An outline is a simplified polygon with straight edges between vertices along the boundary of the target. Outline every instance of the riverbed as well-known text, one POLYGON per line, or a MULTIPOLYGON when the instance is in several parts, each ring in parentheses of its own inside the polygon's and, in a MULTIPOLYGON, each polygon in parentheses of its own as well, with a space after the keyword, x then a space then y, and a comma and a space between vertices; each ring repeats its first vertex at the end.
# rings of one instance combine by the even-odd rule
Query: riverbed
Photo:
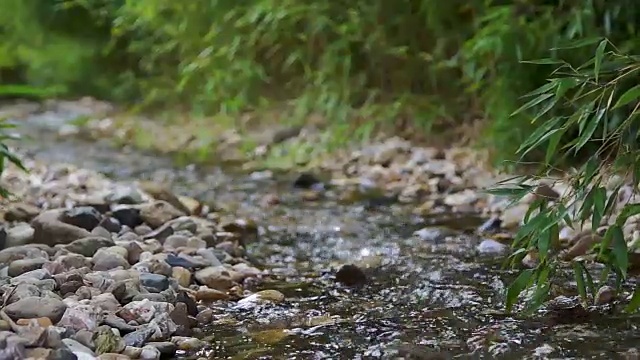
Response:
POLYGON ((148 180, 168 184, 176 194, 188 196, 210 205, 231 210, 239 217, 251 219, 259 226, 259 238, 246 247, 251 258, 272 274, 267 281, 256 284, 253 290, 276 289, 285 295, 285 302, 270 307, 247 310, 230 306, 213 309, 220 317, 204 330, 210 347, 196 354, 178 354, 184 357, 204 356, 211 359, 347 359, 552 358, 590 359, 617 358, 637 345, 637 319, 602 315, 583 321, 570 321, 566 324, 549 323, 541 319, 518 319, 504 315, 504 290, 515 274, 502 268, 504 255, 479 253, 478 246, 485 239, 475 231, 486 219, 476 214, 441 214, 433 218, 415 215, 415 205, 395 202, 371 205, 367 200, 344 204, 328 188, 322 197, 308 201, 303 190, 291 187, 297 173, 246 173, 225 167, 176 166, 170 158, 126 148, 115 148, 108 139, 96 141, 75 137, 60 137, 58 129, 78 117, 76 113, 49 112, 31 115, 16 122, 23 139, 19 146, 20 152, 42 163, 68 163, 100 172, 117 181, 148 180), (359 286, 346 286, 336 280, 336 271, 346 264, 358 264, 367 277, 359 286), (265 196, 278 196, 277 204, 265 205, 265 196), (426 228, 430 236, 416 236, 413 232, 426 228))

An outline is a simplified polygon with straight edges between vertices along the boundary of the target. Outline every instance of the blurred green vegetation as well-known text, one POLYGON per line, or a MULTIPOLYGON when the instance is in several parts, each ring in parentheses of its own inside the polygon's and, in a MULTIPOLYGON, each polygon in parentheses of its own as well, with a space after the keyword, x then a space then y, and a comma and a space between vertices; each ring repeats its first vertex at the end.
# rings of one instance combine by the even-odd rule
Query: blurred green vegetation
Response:
MULTIPOLYGON (((513 159, 519 147, 536 126, 529 111, 511 114, 522 105, 521 96, 545 84, 555 67, 552 60, 561 58, 569 64, 582 64, 592 58, 597 45, 563 49, 564 44, 596 36, 605 36, 624 53, 632 53, 640 47, 637 28, 640 3, 632 0, 354 0, 350 1, 258 0, 249 1, 201 0, 180 1, 166 0, 0 0, 0 83, 54 88, 69 95, 88 95, 155 108, 184 109, 199 114, 237 114, 287 104, 288 118, 299 119, 310 113, 320 114, 333 124, 349 126, 372 126, 407 127, 414 133, 440 132, 481 119, 484 132, 472 135, 479 144, 493 149, 497 160, 513 159), (522 61, 542 58, 551 60, 535 64, 522 61)), ((543 159, 546 141, 527 154, 527 160, 543 159)), ((566 130, 560 144, 573 141, 578 128, 566 130)), ((350 130, 342 132, 345 139, 354 136, 350 130)), ((582 151, 594 151, 587 145, 582 151)))

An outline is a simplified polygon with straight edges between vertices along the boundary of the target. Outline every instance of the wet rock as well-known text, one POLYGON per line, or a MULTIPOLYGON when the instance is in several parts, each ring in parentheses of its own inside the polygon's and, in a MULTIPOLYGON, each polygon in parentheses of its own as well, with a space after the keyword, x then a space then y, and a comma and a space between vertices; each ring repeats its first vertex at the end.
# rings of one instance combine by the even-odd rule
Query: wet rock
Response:
POLYGON ((183 351, 192 352, 200 350, 207 345, 203 341, 196 338, 190 337, 185 337, 175 336, 171 338, 171 342, 175 343, 178 349, 183 351))
POLYGON ((47 317, 55 324, 61 320, 67 307, 63 302, 57 299, 53 298, 27 297, 10 304, 4 308, 5 313, 14 320, 47 317))
POLYGON ((458 207, 466 205, 473 205, 477 200, 478 202, 479 197, 476 191, 468 189, 466 189, 460 192, 448 195, 444 199, 444 203, 449 206, 454 207, 458 207))
POLYGON ((152 346, 144 346, 140 354, 140 359, 143 360, 159 360, 161 356, 161 354, 160 350, 152 346))
POLYGON ((573 245, 567 250, 562 253, 562 258, 568 260, 572 259, 579 256, 584 255, 595 245, 602 241, 602 237, 590 231, 586 231, 576 234, 570 241, 573 245))
POLYGON ((597 292, 597 293, 594 300, 595 305, 603 305, 608 304, 614 301, 616 297, 616 292, 614 288, 610 286, 602 286, 597 292))
POLYGON ((169 221, 185 215, 185 213, 179 210, 167 202, 165 201, 156 201, 152 203, 146 204, 140 206, 140 216, 146 224, 153 228, 158 228, 169 221))
POLYGON ((459 233, 449 228, 443 227, 428 227, 421 229, 414 232, 413 235, 425 241, 437 243, 441 242, 448 237, 459 235, 459 233))
POLYGON ((229 295, 222 291, 214 289, 209 288, 205 286, 200 286, 196 292, 195 297, 196 295, 196 300, 201 301, 206 303, 208 302, 212 302, 220 300, 225 300, 229 299, 229 295))
POLYGON ((104 237, 87 236, 76 240, 65 246, 64 248, 70 252, 83 255, 87 257, 91 257, 98 252, 99 249, 112 246, 114 245, 114 241, 110 239, 102 238, 104 237))
POLYGON ((478 233, 481 234, 485 234, 494 233, 500 230, 501 229, 502 221, 498 216, 493 216, 482 224, 478 229, 478 233))
POLYGON ((213 310, 209 309, 204 309, 204 310, 198 313, 196 317, 196 320, 199 325, 205 325, 210 324, 213 318, 213 310))
POLYGON ((479 253, 484 254, 501 254, 507 251, 508 249, 507 245, 501 243, 492 239, 484 239, 478 246, 479 253))
POLYGON ((253 242, 257 240, 258 236, 258 227, 256 223, 252 220, 246 219, 234 219, 234 220, 221 224, 221 227, 223 231, 232 233, 237 234, 240 238, 241 244, 245 245, 253 242))
POLYGON ((34 229, 34 242, 51 246, 58 244, 68 244, 76 240, 88 237, 90 236, 90 232, 85 229, 59 221, 62 211, 58 210, 48 210, 41 213, 32 220, 31 224, 34 229))
POLYGON ((262 304, 266 304, 271 303, 275 304, 280 303, 284 301, 285 297, 282 293, 276 290, 262 290, 246 297, 238 301, 237 307, 242 308, 248 308, 262 304))
POLYGON ((35 218, 40 212, 40 209, 37 207, 29 204, 23 203, 12 203, 7 206, 6 212, 4 216, 5 221, 10 222, 29 222, 35 218))
POLYGON ((71 225, 90 231, 94 229, 101 222, 102 216, 95 208, 87 206, 83 206, 70 209, 66 210, 62 212, 59 219, 63 222, 67 224, 71 225))
POLYGON ((163 341, 165 342, 151 342, 147 344, 147 347, 153 347, 159 351, 161 355, 167 356, 171 356, 175 354, 177 348, 176 344, 173 343, 168 341, 163 341))
POLYGON ((360 286, 364 285, 367 281, 367 277, 363 271, 358 267, 354 265, 347 264, 342 266, 336 273, 336 281, 343 284, 347 286, 360 286))
POLYGON ((267 194, 262 198, 260 202, 260 206, 266 208, 272 207, 276 205, 280 204, 281 201, 279 197, 275 194, 267 194))
POLYGON ((0 242, 0 248, 6 248, 24 245, 28 244, 33 242, 35 231, 32 226, 26 223, 19 223, 19 224, 5 231, 5 240, 2 242, 0 242))
POLYGON ((198 313, 198 307, 196 302, 190 294, 183 290, 177 292, 175 299, 175 304, 182 303, 186 306, 187 312, 189 316, 195 317, 198 313))
POLYGON ((293 183, 294 188, 305 189, 310 189, 318 186, 323 183, 317 176, 311 173, 300 173, 293 183))
POLYGON ((176 303, 175 307, 169 315, 172 321, 176 324, 177 328, 175 334, 182 336, 190 336, 192 333, 191 329, 192 325, 191 321, 188 313, 186 304, 180 302, 176 303))

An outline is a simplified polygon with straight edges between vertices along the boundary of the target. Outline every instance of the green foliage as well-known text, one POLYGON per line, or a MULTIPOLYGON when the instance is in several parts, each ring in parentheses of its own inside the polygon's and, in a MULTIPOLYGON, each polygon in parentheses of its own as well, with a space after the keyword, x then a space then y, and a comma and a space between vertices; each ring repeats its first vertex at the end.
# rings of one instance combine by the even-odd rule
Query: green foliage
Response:
MULTIPOLYGON (((18 167, 24 171, 27 171, 22 164, 21 160, 10 150, 6 144, 7 140, 12 140, 15 138, 6 132, 14 126, 9 124, 2 119, 0 119, 0 177, 6 168, 7 162, 13 164, 18 167)), ((9 196, 9 191, 0 184, 0 198, 5 198, 9 196)))
MULTIPOLYGON (((535 285, 541 294, 548 294, 548 272, 566 264, 557 255, 560 224, 581 228, 585 222, 591 222, 593 234, 603 223, 606 227, 602 242, 594 244, 596 261, 606 264, 608 270, 595 282, 582 259, 578 258, 572 260, 578 290, 585 303, 595 297, 598 286, 606 281, 610 273, 615 275, 618 287, 627 279, 629 266, 629 251, 623 233, 623 228, 629 217, 640 214, 640 204, 630 202, 620 203, 619 196, 623 183, 610 185, 610 175, 616 174, 630 180, 631 189, 637 189, 640 182, 640 138, 638 118, 640 99, 637 76, 640 69, 640 57, 625 54, 606 39, 596 38, 578 41, 572 46, 577 49, 587 47, 593 49, 593 56, 583 64, 574 66, 563 60, 544 59, 536 62, 557 64, 557 68, 545 84, 528 95, 530 100, 515 113, 532 110, 535 115, 532 121, 537 128, 518 149, 521 156, 545 143, 546 149, 545 160, 540 175, 546 174, 565 157, 587 148, 595 149, 571 179, 571 192, 554 203, 541 198, 531 205, 523 226, 518 232, 513 245, 512 264, 519 264, 526 252, 535 251, 539 254, 539 264, 536 269, 524 271, 509 289, 507 304, 509 309, 524 289, 535 285), (576 135, 566 136, 569 131, 575 131, 576 135)), ((531 186, 519 186, 499 192, 509 194, 516 200, 532 190, 531 186)), ((627 310, 631 311, 638 308, 637 293, 627 310)), ((530 302, 534 309, 541 304, 530 302)))
MULTIPOLYGON (((353 134, 353 128, 363 124, 352 119, 364 118, 366 122, 385 120, 391 125, 407 124, 416 132, 438 131, 466 121, 485 118, 488 132, 480 139, 508 159, 536 127, 529 111, 511 117, 519 102, 519 96, 543 85, 558 57, 570 64, 580 64, 590 57, 591 48, 561 49, 565 42, 592 36, 607 36, 625 51, 638 48, 636 24, 639 4, 631 0, 479 0, 337 1, 322 3, 299 0, 207 1, 61 0, 0 0, 0 78, 15 77, 34 85, 63 85, 69 93, 94 94, 108 98, 125 99, 147 106, 190 110, 203 114, 225 113, 235 115, 269 106, 288 105, 282 120, 298 120, 310 113, 318 113, 337 125, 340 134, 353 134), (535 65, 522 63, 522 59, 549 58, 535 65)), ((562 145, 572 140, 576 129, 571 128, 550 135, 528 153, 528 159, 540 159, 549 140, 562 145)))

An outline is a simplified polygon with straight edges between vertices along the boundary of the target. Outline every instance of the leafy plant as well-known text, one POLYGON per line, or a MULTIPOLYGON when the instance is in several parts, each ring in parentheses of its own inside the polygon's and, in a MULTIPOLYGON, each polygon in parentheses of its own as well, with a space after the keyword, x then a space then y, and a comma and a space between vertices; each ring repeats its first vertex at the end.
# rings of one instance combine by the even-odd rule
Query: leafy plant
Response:
MULTIPOLYGON (((545 176, 563 159, 589 146, 595 150, 569 179, 570 191, 556 201, 540 197, 532 203, 513 244, 512 265, 519 264, 527 252, 538 253, 539 261, 536 268, 522 271, 507 293, 507 306, 510 311, 520 293, 528 288, 535 288, 535 292, 529 303, 529 310, 537 308, 547 297, 555 270, 567 264, 557 256, 559 232, 563 224, 575 228, 581 228, 590 221, 593 234, 603 225, 606 230, 600 243, 595 242, 596 260, 608 266, 596 282, 585 265, 585 259, 576 258, 571 261, 579 293, 585 303, 591 298, 595 298, 598 285, 606 282, 609 274, 614 274, 618 288, 628 276, 629 254, 623 228, 634 215, 640 214, 640 203, 633 202, 633 195, 620 202, 621 191, 625 186, 624 181, 611 181, 613 175, 629 181, 627 191, 635 195, 640 183, 640 138, 638 117, 640 104, 640 87, 637 80, 640 69, 640 57, 625 54, 605 38, 591 38, 572 43, 571 48, 589 47, 594 53, 591 59, 576 67, 563 60, 548 58, 532 62, 538 64, 552 64, 557 67, 545 84, 526 96, 530 100, 514 113, 534 110, 531 122, 536 128, 517 151, 521 157, 544 145, 544 161, 537 176, 545 176)), ((521 177, 520 186, 494 189, 496 193, 507 194, 517 201, 536 188, 524 183, 532 177, 521 177)), ((637 292, 628 310, 635 310, 639 304, 637 292)))
MULTIPOLYGON (((7 140, 13 140, 16 138, 6 131, 14 127, 14 125, 8 124, 4 119, 0 119, 0 177, 5 169, 7 163, 11 163, 18 167, 23 171, 27 171, 23 165, 20 159, 10 150, 6 144, 7 140)), ((10 195, 8 190, 0 183, 0 197, 6 198, 10 195)))

